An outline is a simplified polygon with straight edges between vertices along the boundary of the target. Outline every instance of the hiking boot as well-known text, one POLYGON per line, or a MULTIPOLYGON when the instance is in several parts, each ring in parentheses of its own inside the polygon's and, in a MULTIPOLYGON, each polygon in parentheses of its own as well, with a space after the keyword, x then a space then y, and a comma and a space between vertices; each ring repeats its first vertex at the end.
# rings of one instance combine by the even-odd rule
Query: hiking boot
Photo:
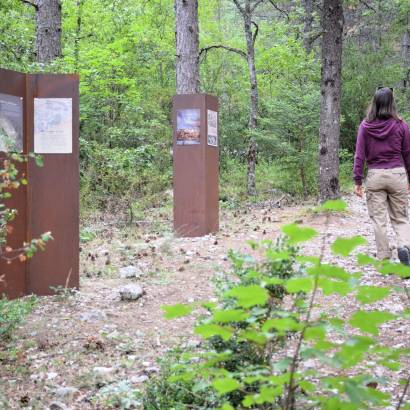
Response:
POLYGON ((398 257, 400 261, 403 265, 410 266, 410 252, 408 248, 404 246, 399 248, 398 249, 398 257))

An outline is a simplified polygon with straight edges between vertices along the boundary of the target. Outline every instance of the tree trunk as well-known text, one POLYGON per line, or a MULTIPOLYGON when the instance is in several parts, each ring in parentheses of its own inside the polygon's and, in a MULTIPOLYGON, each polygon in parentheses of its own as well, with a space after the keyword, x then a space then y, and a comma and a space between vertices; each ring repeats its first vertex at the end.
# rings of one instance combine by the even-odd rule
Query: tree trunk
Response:
POLYGON ((75 38, 74 43, 74 58, 75 72, 79 72, 80 50, 81 31, 82 27, 82 14, 83 0, 77 0, 77 22, 75 38))
POLYGON ((61 56, 61 7, 60 0, 37 0, 33 2, 36 9, 36 51, 37 61, 40 63, 47 63, 61 56))
POLYGON ((198 0, 175 0, 176 26, 176 90, 177 94, 194 94, 199 92, 199 38, 198 15, 198 0))
POLYGON ((323 202, 330 199, 334 199, 340 197, 339 182, 339 158, 340 118, 341 80, 342 54, 342 47, 344 18, 343 13, 342 0, 323 0, 322 27, 323 32, 322 43, 322 67, 321 90, 320 135, 319 158, 319 193, 320 201, 323 202))
MULTIPOLYGON (((254 35, 252 29, 252 13, 250 0, 246 0, 244 10, 243 8, 244 27, 247 49, 247 60, 249 72, 250 86, 250 107, 249 128, 251 132, 256 129, 258 116, 258 91, 257 78, 255 64, 255 58, 254 35)), ((255 177, 257 158, 257 144, 253 135, 251 135, 247 155, 248 170, 247 175, 247 191, 249 195, 256 195, 256 175, 255 177)))
POLYGON ((403 72, 403 88, 405 88, 409 87, 410 67, 410 36, 409 17, 409 13, 407 13, 407 22, 406 29, 403 35, 402 40, 402 50, 403 72))
POLYGON ((303 44, 305 49, 308 54, 312 51, 313 41, 312 37, 313 15, 313 0, 302 0, 304 9, 304 19, 303 40, 303 44))

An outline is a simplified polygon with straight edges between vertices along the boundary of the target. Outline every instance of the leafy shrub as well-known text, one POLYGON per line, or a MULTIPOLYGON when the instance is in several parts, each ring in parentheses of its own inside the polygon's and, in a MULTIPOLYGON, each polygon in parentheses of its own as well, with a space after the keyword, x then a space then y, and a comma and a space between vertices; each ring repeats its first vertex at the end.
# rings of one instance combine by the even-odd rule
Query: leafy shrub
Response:
MULTIPOLYGON (((5 202, 0 204, 0 257, 10 263, 14 260, 18 259, 22 262, 31 257, 39 250, 44 250, 46 242, 53 238, 51 232, 46 232, 39 237, 41 238, 33 239, 29 242, 22 243, 20 247, 14 249, 7 245, 8 236, 13 232, 10 228, 10 222, 13 221, 17 214, 17 210, 9 208, 5 202)), ((17 189, 22 185, 27 185, 27 181, 24 175, 20 175, 18 164, 28 161, 32 157, 38 166, 43 166, 42 157, 34 154, 24 155, 19 153, 12 152, 5 154, 5 158, 0 161, 0 200, 4 201, 12 197, 12 191, 17 189)), ((3 278, 0 273, 0 280, 3 278)))
MULTIPOLYGON (((208 312, 218 318, 216 322, 204 319, 195 331, 207 339, 206 350, 198 356, 179 351, 174 354, 172 362, 166 361, 163 368, 161 377, 149 383, 145 395, 144 409, 163 409, 167 408, 184 409, 192 408, 199 409, 217 408, 223 404, 223 400, 210 383, 204 380, 196 382, 193 378, 194 373, 186 372, 196 360, 209 361, 231 373, 242 372, 243 368, 255 369, 269 365, 270 359, 266 349, 261 347, 258 335, 261 331, 261 326, 282 303, 286 293, 280 282, 293 276, 302 274, 305 265, 297 263, 298 248, 282 238, 274 242, 267 240, 261 243, 249 242, 253 250, 263 250, 265 257, 261 262, 248 255, 231 251, 229 255, 232 265, 232 272, 221 273, 215 278, 216 292, 219 298, 219 304, 210 303, 204 305, 208 312), (251 296, 253 291, 257 291, 264 285, 270 295, 261 304, 249 306, 244 311, 235 295, 238 289, 247 289, 251 296), (248 343, 252 339, 254 343, 248 343)), ((245 397, 243 392, 234 392, 230 395, 231 405, 238 406, 245 397)), ((180 313, 181 306, 166 308, 168 317, 177 317, 180 313)), ((274 342, 283 346, 289 334, 277 334, 274 342)))
POLYGON ((160 193, 170 187, 171 177, 170 156, 158 156, 158 151, 156 145, 149 145, 136 148, 110 148, 99 143, 81 140, 81 149, 80 153, 81 163, 81 189, 83 206, 94 208, 106 208, 110 201, 121 201, 128 206, 138 198, 160 193))
POLYGON ((344 191, 352 191, 353 187, 353 159, 354 155, 346 149, 342 149, 339 151, 340 165, 340 174, 339 176, 341 189, 344 191))
POLYGON ((104 406, 104 408, 118 408, 122 410, 135 409, 140 409, 141 403, 139 391, 135 390, 132 385, 125 381, 120 381, 120 382, 108 385, 99 390, 97 394, 93 399, 94 404, 98 404, 104 406))
MULTIPOLYGON (((384 345, 378 340, 379 327, 386 322, 398 319, 407 314, 393 314, 369 305, 387 297, 392 289, 360 285, 361 272, 350 273, 342 267, 322 262, 326 235, 324 235, 319 257, 298 255, 293 246, 310 240, 317 234, 314 229, 292 224, 282 228, 288 241, 274 245, 268 241, 250 244, 254 249, 262 251, 263 258, 260 262, 248 255, 231 255, 235 277, 218 295, 218 302, 201 304, 208 310, 208 316, 195 326, 195 332, 207 340, 201 350, 181 355, 183 359, 176 363, 156 384, 167 386, 155 395, 147 395, 148 408, 168 408, 189 409, 216 408, 226 410, 238 408, 276 409, 285 410, 319 409, 327 410, 386 408, 392 401, 393 397, 377 388, 384 380, 357 368, 370 360, 392 371, 401 370, 401 356, 408 354, 408 350, 384 345), (319 314, 312 314, 320 292, 326 296, 350 296, 355 298, 360 307, 348 317, 338 316, 338 312, 323 311, 319 314), (160 407, 165 393, 174 407, 160 407), (318 361, 318 369, 303 365, 307 359, 318 361), (182 386, 196 394, 179 396, 182 386), (204 400, 215 395, 219 398, 203 407, 204 400), (332 336, 337 335, 338 343, 333 341, 332 336)), ((362 254, 357 254, 358 267, 368 264, 373 265, 381 274, 394 273, 402 277, 410 276, 410 267, 379 261, 362 254)), ((356 248, 367 241, 357 236, 352 238, 339 238, 330 246, 334 254, 346 257, 356 248)), ((187 315, 199 305, 186 305, 165 306, 165 317, 170 319, 187 315)), ((340 201, 331 201, 322 207, 328 212, 344 210, 345 204, 340 201)))
POLYGON ((36 298, 34 296, 13 300, 9 300, 6 298, 0 298, 0 340, 9 338, 16 327, 24 320, 25 316, 29 314, 35 306, 36 302, 36 298))

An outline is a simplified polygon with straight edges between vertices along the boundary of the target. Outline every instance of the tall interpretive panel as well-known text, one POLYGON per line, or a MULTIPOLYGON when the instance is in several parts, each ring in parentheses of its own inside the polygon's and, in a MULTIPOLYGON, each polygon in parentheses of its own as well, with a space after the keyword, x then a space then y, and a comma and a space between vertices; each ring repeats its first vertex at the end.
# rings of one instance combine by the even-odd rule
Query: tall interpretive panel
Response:
POLYGON ((174 231, 177 236, 186 237, 202 236, 219 230, 219 150, 218 127, 218 101, 216 97, 205 94, 174 95, 173 104, 173 160, 174 218, 174 231))
POLYGON ((24 74, 0 69, 0 158, 4 159, 9 152, 32 153, 42 156, 44 165, 39 168, 33 159, 18 164, 20 175, 27 179, 29 185, 21 185, 6 202, 7 208, 17 209, 17 217, 11 222, 6 246, 15 249, 50 230, 54 239, 46 244, 45 250, 35 253, 32 258, 22 261, 17 258, 8 261, 4 252, 0 260, 0 293, 12 298, 28 294, 45 295, 53 294, 58 287, 71 288, 78 288, 79 284, 79 157, 78 153, 79 123, 79 78, 75 75, 24 74))

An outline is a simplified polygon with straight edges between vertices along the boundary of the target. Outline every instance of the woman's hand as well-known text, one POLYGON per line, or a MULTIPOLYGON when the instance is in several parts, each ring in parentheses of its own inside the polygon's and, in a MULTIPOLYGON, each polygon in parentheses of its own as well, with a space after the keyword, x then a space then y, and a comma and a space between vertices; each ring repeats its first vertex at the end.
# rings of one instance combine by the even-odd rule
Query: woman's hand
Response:
MULTIPOLYGON (((364 194, 363 186, 361 185, 355 185, 355 193, 358 197, 362 198, 364 194)), ((409 188, 410 190, 410 185, 409 188)))

